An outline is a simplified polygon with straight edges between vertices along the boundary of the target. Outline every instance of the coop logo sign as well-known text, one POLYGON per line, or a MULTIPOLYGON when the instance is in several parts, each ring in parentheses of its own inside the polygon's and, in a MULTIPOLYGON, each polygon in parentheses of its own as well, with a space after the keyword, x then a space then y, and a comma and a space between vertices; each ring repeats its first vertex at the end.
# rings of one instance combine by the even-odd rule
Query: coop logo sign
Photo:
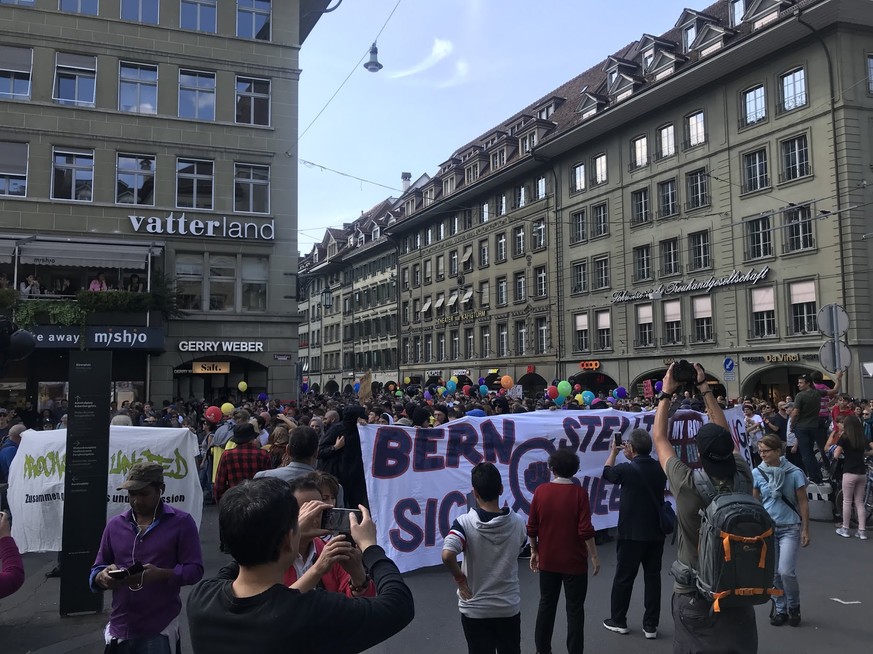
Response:
POLYGON ((245 239, 265 240, 270 241, 274 239, 274 223, 272 219, 265 222, 248 222, 229 220, 225 215, 219 219, 187 218, 183 211, 178 217, 172 211, 167 217, 154 216, 128 215, 132 227, 135 232, 159 235, 172 235, 214 238, 245 239))
POLYGON ((611 299, 612 304, 618 304, 643 300, 652 300, 652 296, 660 293, 661 297, 691 292, 703 291, 707 293, 718 287, 737 285, 754 285, 767 277, 770 271, 769 265, 759 270, 753 268, 745 272, 734 270, 731 274, 721 277, 711 276, 705 280, 692 279, 688 281, 678 281, 665 284, 646 290, 632 291, 624 290, 613 292, 611 299))

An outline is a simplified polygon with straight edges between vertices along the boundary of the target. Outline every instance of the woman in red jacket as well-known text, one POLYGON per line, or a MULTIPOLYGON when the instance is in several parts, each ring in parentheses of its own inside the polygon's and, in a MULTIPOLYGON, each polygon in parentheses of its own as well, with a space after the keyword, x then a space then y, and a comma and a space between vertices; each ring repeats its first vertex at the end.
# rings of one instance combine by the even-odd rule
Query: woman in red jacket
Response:
POLYGON ((579 470, 579 457, 572 449, 560 448, 549 457, 548 466, 554 478, 550 483, 542 484, 535 490, 530 509, 527 529, 531 544, 530 569, 539 573, 540 599, 535 629, 535 643, 539 654, 550 654, 557 605, 562 585, 565 593, 567 620, 567 646, 569 654, 582 654, 584 647, 584 604, 587 593, 587 558, 591 559, 592 574, 596 576, 601 568, 596 548, 588 494, 573 477, 579 470))

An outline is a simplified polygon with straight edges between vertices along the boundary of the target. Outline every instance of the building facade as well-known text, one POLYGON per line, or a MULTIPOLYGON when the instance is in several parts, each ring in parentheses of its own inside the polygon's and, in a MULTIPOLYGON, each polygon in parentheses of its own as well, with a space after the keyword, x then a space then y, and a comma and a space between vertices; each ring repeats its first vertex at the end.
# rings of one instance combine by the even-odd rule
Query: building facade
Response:
POLYGON ((0 10, 0 271, 20 296, 9 301, 18 317, 37 323, 38 343, 34 356, 8 371, 3 392, 14 401, 37 398, 41 406, 63 397, 68 345, 113 348, 116 400, 233 397, 240 381, 247 381, 249 393, 291 398, 296 391, 297 312, 297 191, 296 148, 300 46, 328 4, 325 0, 295 2, 191 0, 2 0, 0 10), (45 324, 83 308, 78 291, 107 289, 107 296, 93 301, 105 312, 86 311, 77 319, 88 326, 45 324), (175 311, 159 298, 146 303, 130 296, 140 293, 175 297, 175 311))

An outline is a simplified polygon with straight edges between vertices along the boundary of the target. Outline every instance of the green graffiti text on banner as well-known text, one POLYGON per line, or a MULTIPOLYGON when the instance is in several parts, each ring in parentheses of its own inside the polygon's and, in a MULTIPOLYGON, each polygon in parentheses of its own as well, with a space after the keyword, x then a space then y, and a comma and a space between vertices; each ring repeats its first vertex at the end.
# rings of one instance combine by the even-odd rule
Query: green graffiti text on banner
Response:
POLYGON ((110 456, 110 465, 109 474, 124 474, 135 464, 141 462, 160 463, 163 467, 165 476, 174 479, 184 479, 188 474, 188 463, 177 447, 172 458, 165 457, 146 449, 141 451, 138 456, 136 449, 128 454, 120 450, 110 456))
POLYGON ((59 479, 63 478, 66 462, 66 455, 62 456, 59 451, 50 451, 41 456, 35 457, 29 454, 25 456, 24 467, 24 475, 25 479, 30 479, 42 476, 49 478, 55 476, 59 479))

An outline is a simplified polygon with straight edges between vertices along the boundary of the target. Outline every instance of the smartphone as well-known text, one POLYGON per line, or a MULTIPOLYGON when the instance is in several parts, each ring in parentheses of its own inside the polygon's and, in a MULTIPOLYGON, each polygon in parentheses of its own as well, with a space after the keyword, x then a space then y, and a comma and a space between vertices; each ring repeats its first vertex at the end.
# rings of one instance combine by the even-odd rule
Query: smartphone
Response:
POLYGON ((623 444, 622 441, 622 433, 619 431, 614 431, 613 434, 613 438, 615 447, 620 448, 621 448, 623 444))
POLYGON ((354 512, 359 523, 363 520, 362 511, 355 509, 333 508, 324 510, 322 514, 321 528, 329 531, 335 533, 350 535, 350 515, 354 512))
POLYGON ((144 568, 143 564, 139 562, 136 562, 128 568, 125 568, 107 571, 107 574, 113 579, 119 580, 124 579, 130 576, 136 575, 142 572, 144 568))

